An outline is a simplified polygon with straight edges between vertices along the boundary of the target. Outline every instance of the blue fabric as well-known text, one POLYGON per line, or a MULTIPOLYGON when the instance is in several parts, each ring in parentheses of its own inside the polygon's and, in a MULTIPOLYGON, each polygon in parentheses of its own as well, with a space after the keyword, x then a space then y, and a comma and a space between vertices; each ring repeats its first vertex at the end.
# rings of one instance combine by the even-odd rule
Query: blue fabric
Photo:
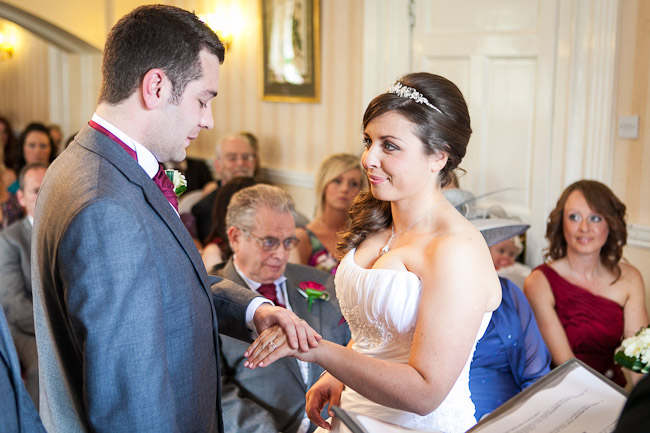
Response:
POLYGON ((504 278, 499 278, 502 286, 502 303, 493 313, 491 321, 482 339, 478 342, 470 370, 470 385, 471 397, 476 407, 475 415, 477 420, 495 409, 522 390, 526 388, 550 371, 551 358, 540 332, 531 308, 524 294, 514 283, 504 278))
POLYGON ((20 375, 20 367, 19 362, 2 308, 0 308, 0 432, 46 433, 34 405, 25 388, 20 375))
POLYGON ((18 191, 19 187, 19 181, 17 180, 10 185, 9 186, 7 189, 10 193, 14 194, 18 191))

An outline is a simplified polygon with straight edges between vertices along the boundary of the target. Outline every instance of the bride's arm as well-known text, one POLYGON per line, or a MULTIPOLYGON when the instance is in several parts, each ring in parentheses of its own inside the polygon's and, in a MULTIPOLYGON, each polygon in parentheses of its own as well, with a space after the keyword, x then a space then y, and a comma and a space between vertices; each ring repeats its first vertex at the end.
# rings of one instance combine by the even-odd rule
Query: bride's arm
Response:
MULTIPOLYGON (((485 245, 476 240, 447 237, 433 242, 426 248, 423 263, 414 270, 422 282, 422 294, 412 347, 408 364, 395 363, 365 356, 345 347, 322 340, 317 348, 305 353, 299 353, 283 346, 272 352, 274 356, 291 354, 304 360, 318 363, 332 375, 356 391, 379 404, 424 415, 433 411, 444 399, 457 379, 468 358, 476 338, 484 313, 496 307, 495 293, 500 294, 500 285, 485 245)), ((250 362, 253 368, 268 353, 270 342, 276 337, 269 332, 262 340, 258 350, 251 350, 250 362)))

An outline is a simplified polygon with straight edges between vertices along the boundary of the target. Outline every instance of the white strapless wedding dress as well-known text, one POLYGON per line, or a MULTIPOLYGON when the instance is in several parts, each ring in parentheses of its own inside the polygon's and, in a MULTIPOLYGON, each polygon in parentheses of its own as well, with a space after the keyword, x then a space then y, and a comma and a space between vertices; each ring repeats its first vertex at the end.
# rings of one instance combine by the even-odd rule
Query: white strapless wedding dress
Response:
MULTIPOLYGON (((400 363, 408 363, 421 295, 421 281, 413 272, 382 269, 364 269, 354 262, 354 249, 349 251, 339 265, 335 277, 336 294, 343 314, 351 330, 354 350, 367 356, 400 363)), ((459 377, 444 401, 430 414, 423 416, 379 405, 367 399, 347 386, 342 393, 340 406, 345 409, 405 427, 423 430, 440 430, 446 433, 465 432, 477 422, 474 416, 475 408, 470 398, 469 381, 469 368, 477 342, 483 335, 491 317, 491 313, 486 313, 470 354, 459 377)), ((334 431, 346 431, 335 422, 334 431)), ((319 428, 317 432, 327 432, 319 428)))

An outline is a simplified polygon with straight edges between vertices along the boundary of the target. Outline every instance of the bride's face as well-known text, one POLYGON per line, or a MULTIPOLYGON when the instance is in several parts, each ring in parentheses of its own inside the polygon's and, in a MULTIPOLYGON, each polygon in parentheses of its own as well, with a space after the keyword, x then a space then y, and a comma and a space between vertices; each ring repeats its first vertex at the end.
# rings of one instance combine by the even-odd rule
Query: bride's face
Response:
POLYGON ((367 174, 372 193, 377 199, 385 201, 396 201, 419 191, 424 187, 428 189, 437 184, 438 171, 445 165, 440 163, 441 155, 427 155, 424 151, 424 143, 413 133, 415 125, 400 114, 393 112, 388 112, 377 117, 369 122, 364 131, 365 150, 361 158, 362 164, 367 174))

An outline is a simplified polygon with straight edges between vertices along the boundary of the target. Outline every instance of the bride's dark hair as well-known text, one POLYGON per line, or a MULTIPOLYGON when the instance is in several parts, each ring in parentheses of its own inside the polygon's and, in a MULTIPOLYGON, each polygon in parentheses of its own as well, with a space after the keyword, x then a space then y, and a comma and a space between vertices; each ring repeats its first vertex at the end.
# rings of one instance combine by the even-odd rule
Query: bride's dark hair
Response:
MULTIPOLYGON (((470 118, 466 103, 462 94, 455 84, 443 77, 428 73, 410 73, 398 80, 402 85, 414 89, 427 99, 437 110, 407 97, 391 93, 383 93, 372 100, 366 110, 363 120, 364 130, 373 119, 389 112, 396 112, 414 124, 413 133, 423 142, 425 154, 429 155, 444 152, 448 155, 447 163, 439 173, 439 180, 442 187, 450 183, 453 170, 458 166, 464 156, 471 133, 470 118)), ((343 233, 338 244, 338 251, 341 256, 351 249, 356 247, 371 234, 378 232, 390 226, 392 222, 390 203, 376 199, 368 189, 358 195, 349 211, 350 217, 349 229, 343 233)))

